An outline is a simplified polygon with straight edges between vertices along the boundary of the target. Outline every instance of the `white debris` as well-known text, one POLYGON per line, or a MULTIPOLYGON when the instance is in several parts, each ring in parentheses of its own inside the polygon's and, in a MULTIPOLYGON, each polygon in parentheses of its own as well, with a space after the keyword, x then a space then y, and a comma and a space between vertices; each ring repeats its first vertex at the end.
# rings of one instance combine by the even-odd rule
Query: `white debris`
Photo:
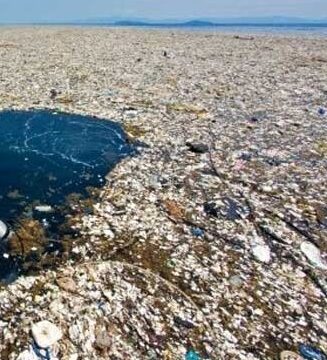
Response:
POLYGON ((282 352, 281 352, 280 356, 280 360, 303 360, 303 358, 301 356, 294 352, 290 351, 284 351, 282 352))
POLYGON ((255 258, 259 261, 261 262, 268 263, 271 261, 271 252, 269 246, 265 245, 256 245, 252 247, 252 253, 255 258))
POLYGON ((18 355, 17 360, 39 360, 39 358, 35 353, 31 347, 29 350, 26 350, 19 354, 19 357, 18 355))
POLYGON ((35 341, 40 348, 49 348, 61 339, 62 335, 61 331, 57 326, 50 322, 46 320, 37 323, 32 326, 32 334, 35 341))
MULTIPOLYGON (((16 360, 40 360, 41 357, 37 354, 36 353, 31 345, 28 350, 26 350, 19 354, 16 360)), ((43 356, 42 358, 46 359, 47 358, 46 355, 45 350, 41 349, 39 351, 42 356, 43 356)), ((58 357, 52 354, 51 355, 50 360, 58 360, 58 357)))
POLYGON ((4 238, 7 234, 8 232, 8 228, 6 224, 2 221, 0 219, 0 240, 4 238))
POLYGON ((35 206, 35 210, 39 212, 48 213, 49 213, 53 212, 53 208, 51 206, 47 205, 42 205, 38 206, 35 206))
POLYGON ((320 250, 313 244, 309 242, 303 242, 301 245, 301 250, 306 257, 313 266, 323 270, 327 270, 327 265, 322 258, 320 250))

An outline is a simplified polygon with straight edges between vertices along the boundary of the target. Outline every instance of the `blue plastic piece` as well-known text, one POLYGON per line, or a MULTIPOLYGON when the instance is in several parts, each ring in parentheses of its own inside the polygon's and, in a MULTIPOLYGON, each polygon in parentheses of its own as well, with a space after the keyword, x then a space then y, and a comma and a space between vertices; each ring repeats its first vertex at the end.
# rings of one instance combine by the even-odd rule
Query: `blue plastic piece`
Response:
POLYGON ((37 357, 41 360, 51 360, 51 356, 50 351, 47 347, 47 349, 41 349, 34 341, 32 345, 33 350, 37 357), (41 353, 44 352, 45 352, 45 354, 41 353))
POLYGON ((199 228, 192 228, 192 230, 191 231, 193 236, 198 237, 203 237, 204 235, 204 230, 203 230, 199 228))
POLYGON ((318 110, 318 114, 323 116, 324 115, 325 115, 327 111, 326 110, 324 107, 320 107, 318 110))
POLYGON ((299 347, 299 351, 302 357, 307 360, 327 360, 327 357, 325 353, 324 353, 320 350, 309 345, 301 344, 299 347))
POLYGON ((185 360, 201 360, 200 355, 193 350, 189 350, 186 355, 185 360))

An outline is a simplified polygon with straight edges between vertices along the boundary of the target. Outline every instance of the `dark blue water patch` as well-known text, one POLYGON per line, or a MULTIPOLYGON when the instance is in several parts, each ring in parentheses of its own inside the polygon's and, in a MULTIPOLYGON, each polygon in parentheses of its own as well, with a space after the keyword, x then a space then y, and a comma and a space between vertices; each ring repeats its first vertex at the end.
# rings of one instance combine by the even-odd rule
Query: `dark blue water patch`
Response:
MULTIPOLYGON (((0 115, 0 219, 8 224, 14 223, 19 218, 26 216, 44 221, 45 228, 55 229, 58 225, 58 217, 51 213, 41 213, 36 210, 38 205, 45 205, 54 209, 62 205, 69 194, 76 193, 86 196, 88 187, 100 187, 104 185, 106 176, 120 160, 133 153, 133 148, 128 142, 123 130, 118 124, 107 120, 48 111, 2 111, 0 115)), ((13 262, 3 256, 5 249, 0 245, 0 279, 9 275, 13 262)))
POLYGON ((173 31, 180 30, 191 32, 199 32, 243 34, 284 35, 292 35, 322 37, 327 37, 327 25, 326 21, 321 23, 317 22, 309 23, 270 23, 236 22, 227 23, 229 22, 214 23, 198 21, 190 21, 192 22, 178 23, 144 23, 134 22, 116 24, 96 23, 92 23, 78 24, 78 26, 91 27, 89 26, 102 27, 127 27, 143 29, 160 30, 164 29, 173 31))

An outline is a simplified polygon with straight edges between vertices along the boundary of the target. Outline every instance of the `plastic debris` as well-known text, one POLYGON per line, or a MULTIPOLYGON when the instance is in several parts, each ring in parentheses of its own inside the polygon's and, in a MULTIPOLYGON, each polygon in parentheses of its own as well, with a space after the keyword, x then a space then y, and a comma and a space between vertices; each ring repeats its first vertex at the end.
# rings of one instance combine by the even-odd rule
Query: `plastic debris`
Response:
POLYGON ((254 123, 258 122, 259 121, 258 117, 253 116, 253 117, 250 118, 250 121, 254 123))
POLYGON ((266 245, 255 245, 252 249, 253 256, 259 261, 261 262, 268 263, 271 261, 271 255, 270 248, 266 245))
POLYGON ((41 348, 34 342, 32 346, 34 352, 39 359, 46 360, 51 360, 51 356, 50 351, 48 348, 44 349, 41 348))
POLYGON ((193 350, 189 350, 186 355, 185 360, 201 360, 201 358, 199 354, 193 350))
POLYGON ((2 221, 0 219, 0 240, 1 240, 7 237, 8 235, 8 231, 9 233, 7 225, 2 221))
POLYGON ((24 351, 20 353, 16 360, 38 360, 42 359, 41 357, 36 354, 32 346, 29 349, 24 351))
POLYGON ((253 155, 251 153, 247 152, 242 152, 241 156, 240 154, 240 159, 246 161, 250 161, 252 159, 253 155))
POLYGON ((301 245, 301 249, 302 253, 306 256, 309 261, 313 266, 323 270, 327 270, 327 265, 322 258, 320 250, 313 244, 309 242, 303 242, 301 245))
POLYGON ((188 329, 191 329, 195 327, 194 323, 190 321, 182 319, 181 317, 177 316, 174 317, 174 322, 179 326, 184 327, 188 329))
POLYGON ((326 115, 327 111, 326 108, 322 107, 321 106, 318 110, 318 114, 322 116, 326 115))
POLYGON ((243 213, 243 210, 233 199, 227 198, 223 200, 226 204, 226 216, 227 220, 234 221, 241 218, 240 214, 243 213))
POLYGON ((325 353, 321 351, 321 350, 309 345, 301 344, 299 347, 299 351, 302 357, 307 360, 327 360, 327 357, 325 353))
POLYGON ((49 213, 53 211, 53 208, 51 206, 47 205, 39 205, 41 206, 37 206, 36 205, 35 210, 39 212, 49 213))
POLYGON ((327 206, 320 205, 316 205, 315 207, 316 215, 317 220, 319 224, 325 227, 327 227, 327 206))
POLYGON ((191 231, 192 235, 196 237, 203 237, 205 233, 204 230, 203 230, 200 228, 195 227, 197 228, 192 228, 191 231))
POLYGON ((199 153, 200 154, 205 153, 209 151, 209 147, 206 145, 202 143, 198 143, 188 142, 185 144, 188 146, 189 150, 195 153, 199 153))
POLYGON ((32 334, 36 344, 41 348, 44 349, 48 348, 53 345, 58 341, 61 339, 62 335, 61 331, 57 326, 50 322, 45 320, 46 321, 41 321, 37 323, 32 326, 32 334))
POLYGON ((56 281, 57 285, 63 290, 68 292, 75 293, 77 292, 78 288, 75 282, 72 278, 68 277, 60 277, 56 279, 56 281))
POLYGON ((95 345, 97 349, 104 350, 109 348, 113 345, 112 342, 112 338, 108 332, 106 331, 97 331, 96 334, 95 341, 95 345))
POLYGON ((53 101, 58 95, 58 91, 55 89, 51 89, 50 92, 50 97, 53 101))
POLYGON ((303 358, 298 354, 294 352, 290 351, 284 351, 282 352, 281 352, 280 356, 280 360, 303 360, 303 358))
POLYGON ((58 360, 58 358, 51 353, 50 349, 41 349, 34 341, 33 343, 29 348, 18 355, 17 360, 58 360))
POLYGON ((204 210, 207 215, 215 217, 218 217, 218 210, 215 203, 211 202, 207 202, 205 203, 204 204, 204 210))
POLYGON ((229 281, 230 285, 236 288, 240 287, 244 284, 244 280, 238 275, 235 275, 230 278, 229 277, 229 281))

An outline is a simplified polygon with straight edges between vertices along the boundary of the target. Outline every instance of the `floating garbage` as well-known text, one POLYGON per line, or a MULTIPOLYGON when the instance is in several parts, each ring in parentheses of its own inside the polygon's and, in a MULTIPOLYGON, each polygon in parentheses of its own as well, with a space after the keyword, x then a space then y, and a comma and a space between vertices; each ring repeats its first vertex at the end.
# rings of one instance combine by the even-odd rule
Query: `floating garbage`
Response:
POLYGON ((53 100, 57 97, 59 93, 58 92, 56 89, 51 89, 50 92, 50 98, 53 100))
POLYGON ((252 247, 252 253, 255 258, 259 261, 265 263, 269 263, 271 260, 271 252, 269 246, 265 245, 260 245, 260 244, 252 247))
POLYGON ((246 161, 251 161, 252 157, 253 159, 253 154, 252 154, 248 152, 242 152, 239 158, 240 159, 246 161))
POLYGON ((205 233, 204 230, 200 229, 202 228, 195 227, 191 229, 191 232, 193 236, 198 237, 203 237, 205 233))
POLYGON ((326 115, 327 111, 326 108, 322 107, 321 106, 318 110, 318 114, 322 116, 326 115))
POLYGON ((52 356, 51 352, 47 349, 41 349, 34 343, 30 346, 28 350, 26 350, 19 354, 19 355, 16 360, 60 360, 56 357, 52 356))
POLYGON ((189 350, 186 355, 185 360, 201 360, 201 358, 199 354, 193 350, 189 350))
POLYGON ((188 320, 182 319, 181 317, 177 316, 175 316, 174 319, 174 321, 178 326, 188 328, 186 329, 191 329, 195 327, 195 324, 192 322, 188 320))
POLYGON ((7 226, 4 222, 0 220, 0 240, 1 240, 5 239, 8 235, 9 231, 7 226))
POLYGON ((53 208, 50 206, 46 205, 40 205, 42 206, 37 206, 36 205, 35 210, 39 212, 49 213, 53 212, 53 208))
POLYGON ((309 242, 302 242, 300 247, 302 252, 313 266, 318 268, 322 270, 327 270, 327 265, 322 258, 320 250, 313 244, 309 242))
POLYGON ((38 347, 42 349, 46 349, 50 347, 60 340, 62 336, 62 332, 61 331, 57 326, 50 322, 46 320, 45 321, 41 321, 35 324, 33 324, 32 329, 32 335, 34 340, 38 347))
POLYGON ((327 228, 327 206, 321 205, 319 204, 315 206, 316 216, 318 223, 324 227, 327 228))
POLYGON ((259 118, 255 116, 252 116, 250 119, 250 121, 254 123, 259 122, 259 118))
POLYGON ((244 281, 239 275, 235 275, 231 277, 228 280, 230 285, 236 288, 237 288, 241 287, 244 283, 244 281))
POLYGON ((218 209, 215 203, 213 202, 207 202, 203 204, 204 211, 208 216, 218 217, 218 209))
POLYGON ((299 351, 302 357, 307 360, 327 360, 327 355, 323 352, 321 350, 309 345, 301 344, 299 347, 299 351))
POLYGON ((36 343, 33 343, 32 347, 33 355, 35 354, 38 359, 47 360, 52 360, 51 355, 50 349, 47 348, 45 349, 40 348, 36 343))
POLYGON ((282 351, 280 354, 280 360, 303 360, 303 358, 298 354, 292 351, 282 351))
POLYGON ((201 143, 199 143, 187 142, 186 144, 191 152, 192 152, 196 153, 201 154, 205 153, 209 151, 209 146, 205 144, 201 143))
POLYGON ((241 219, 241 215, 244 211, 242 207, 236 202, 232 199, 228 198, 226 198, 225 197, 224 202, 226 205, 225 213, 224 215, 226 216, 227 220, 234 221, 240 219, 241 219))

